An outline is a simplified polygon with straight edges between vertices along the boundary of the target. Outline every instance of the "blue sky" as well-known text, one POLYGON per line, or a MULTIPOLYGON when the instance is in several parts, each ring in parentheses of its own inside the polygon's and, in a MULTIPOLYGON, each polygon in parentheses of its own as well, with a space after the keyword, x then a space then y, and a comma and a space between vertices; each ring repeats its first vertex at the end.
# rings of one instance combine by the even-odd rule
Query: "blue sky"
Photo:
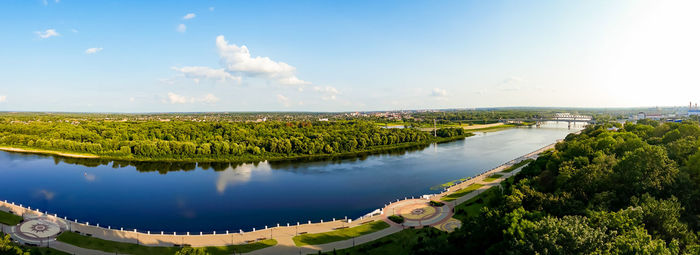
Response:
POLYGON ((697 76, 700 39, 697 32, 699 5, 693 1, 291 1, 137 1, 10 0, 2 2, 0 53, 0 111, 98 111, 121 112, 188 111, 339 111, 510 106, 557 106, 590 107, 683 105, 690 101, 700 101, 700 80, 697 76))

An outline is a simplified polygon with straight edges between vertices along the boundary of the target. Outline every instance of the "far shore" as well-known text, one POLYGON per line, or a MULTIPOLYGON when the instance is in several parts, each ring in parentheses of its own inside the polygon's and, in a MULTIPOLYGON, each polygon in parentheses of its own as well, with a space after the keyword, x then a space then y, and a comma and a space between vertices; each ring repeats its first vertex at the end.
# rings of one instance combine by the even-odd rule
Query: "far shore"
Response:
MULTIPOLYGON (((501 122, 497 122, 499 123, 482 124, 464 125, 458 126, 454 126, 454 128, 456 128, 460 127, 468 131, 481 131, 497 129, 513 127, 513 125, 507 125, 501 122)), ((419 130, 424 131, 432 131, 434 130, 433 126, 428 128, 419 128, 419 130)), ((439 128, 443 128, 445 127, 441 127, 439 128)))
POLYGON ((13 152, 28 153, 42 154, 55 155, 66 157, 79 158, 98 158, 100 157, 95 155, 81 154, 69 153, 54 151, 42 150, 30 149, 26 149, 10 147, 0 147, 0 150, 5 151, 13 152))
POLYGON ((213 163, 217 162, 226 163, 249 163, 265 161, 281 161, 313 159, 324 159, 338 157, 344 157, 382 153, 398 149, 404 149, 428 145, 434 143, 441 143, 450 142, 463 139, 472 136, 472 133, 466 133, 466 135, 443 138, 439 138, 435 140, 418 142, 405 143, 389 146, 385 146, 359 151, 329 154, 305 155, 299 155, 279 157, 242 158, 238 160, 226 159, 199 158, 183 159, 161 158, 124 158, 109 156, 101 156, 90 154, 84 154, 56 151, 28 148, 6 147, 0 146, 0 151, 16 152, 21 153, 29 153, 60 156, 69 158, 98 159, 121 161, 146 162, 177 162, 200 163, 213 163))

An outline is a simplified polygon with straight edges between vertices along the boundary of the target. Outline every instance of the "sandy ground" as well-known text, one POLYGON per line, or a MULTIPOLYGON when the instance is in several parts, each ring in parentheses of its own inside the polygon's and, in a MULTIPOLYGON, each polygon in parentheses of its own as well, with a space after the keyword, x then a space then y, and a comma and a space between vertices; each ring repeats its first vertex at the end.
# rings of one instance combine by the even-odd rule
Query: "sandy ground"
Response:
POLYGON ((43 150, 38 150, 26 149, 7 147, 0 147, 0 150, 14 152, 30 153, 45 154, 62 156, 66 157, 81 158, 99 158, 99 156, 91 155, 76 154, 60 152, 55 151, 43 150))

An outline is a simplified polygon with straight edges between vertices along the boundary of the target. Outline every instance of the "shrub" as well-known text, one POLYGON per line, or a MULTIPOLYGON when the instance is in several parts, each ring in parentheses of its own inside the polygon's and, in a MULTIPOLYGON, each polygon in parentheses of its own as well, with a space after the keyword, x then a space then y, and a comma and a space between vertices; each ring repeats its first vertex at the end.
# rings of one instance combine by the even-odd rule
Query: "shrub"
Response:
POLYGON ((404 218, 402 216, 398 215, 392 215, 388 217, 388 219, 398 224, 400 224, 404 222, 404 218))

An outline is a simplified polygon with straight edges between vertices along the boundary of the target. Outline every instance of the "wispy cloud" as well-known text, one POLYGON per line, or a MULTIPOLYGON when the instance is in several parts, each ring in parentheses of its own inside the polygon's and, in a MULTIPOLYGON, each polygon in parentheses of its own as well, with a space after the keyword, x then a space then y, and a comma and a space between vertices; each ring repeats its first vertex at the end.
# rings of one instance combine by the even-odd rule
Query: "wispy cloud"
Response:
POLYGON ((321 99, 325 101, 330 100, 335 100, 337 94, 338 96, 339 92, 336 88, 329 86, 314 86, 313 90, 322 94, 321 99))
POLYGON ((42 39, 46 39, 52 37, 53 37, 61 35, 54 29, 48 29, 44 31, 40 31, 34 32, 42 39))
POLYGON ((192 19, 196 17, 196 14, 192 13, 190 13, 186 14, 183 18, 185 20, 187 20, 192 19))
POLYGON ((227 71, 245 74, 251 76, 258 76, 274 80, 282 84, 289 85, 299 85, 310 84, 310 82, 304 81, 298 78, 295 74, 296 68, 284 62, 274 61, 268 57, 252 57, 247 47, 244 45, 240 47, 234 44, 230 44, 225 40, 224 36, 221 35, 216 38, 216 43, 221 60, 227 71))
POLYGON ((446 97, 448 94, 446 90, 445 89, 437 88, 433 88, 433 89, 430 95, 436 97, 446 97))
POLYGON ((8 97, 4 95, 0 95, 0 103, 5 102, 6 102, 7 98, 8 97))
POLYGON ((519 77, 510 77, 500 82, 496 87, 498 90, 503 91, 518 91, 522 89, 522 83, 525 80, 519 77))
POLYGON ((182 68, 175 67, 171 67, 171 69, 181 73, 186 77, 191 79, 195 81, 195 83, 199 83, 201 79, 209 79, 223 82, 230 81, 241 82, 241 76, 235 76, 227 72, 223 69, 215 69, 207 67, 199 66, 187 66, 182 68))
POLYGON ((179 24, 176 29, 176 31, 177 31, 181 33, 182 33, 186 32, 187 28, 185 24, 179 24))
POLYGON ((86 50, 85 49, 85 54, 94 54, 99 52, 103 50, 103 48, 90 48, 86 50))
POLYGON ((212 94, 208 94, 202 97, 189 97, 181 95, 176 94, 170 91, 167 95, 167 100, 164 101, 171 104, 178 104, 195 103, 199 102, 200 103, 213 104, 219 101, 220 99, 214 95, 212 94))
POLYGON ((276 96, 279 103, 283 104, 286 108, 287 107, 290 105, 289 100, 289 98, 283 95, 279 94, 276 95, 278 96, 276 96))
POLYGON ((209 11, 214 11, 215 9, 215 7, 209 7, 209 11))

